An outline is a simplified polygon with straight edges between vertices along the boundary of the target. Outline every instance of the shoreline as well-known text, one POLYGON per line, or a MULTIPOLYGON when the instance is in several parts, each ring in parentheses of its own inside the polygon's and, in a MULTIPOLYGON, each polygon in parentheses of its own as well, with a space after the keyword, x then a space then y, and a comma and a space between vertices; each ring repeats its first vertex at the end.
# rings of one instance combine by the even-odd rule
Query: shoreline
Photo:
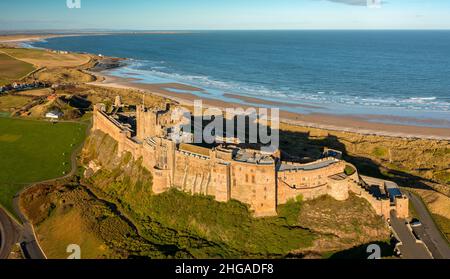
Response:
MULTIPOLYGON (((345 115, 318 113, 305 114, 292 112, 280 109, 280 122, 291 125, 333 131, 354 133, 364 135, 371 135, 413 139, 425 139, 450 141, 450 128, 442 128, 425 126, 375 122, 380 119, 394 119, 399 117, 384 115, 345 115)), ((138 79, 117 77, 109 75, 103 72, 85 71, 90 74, 96 77, 97 81, 88 83, 88 85, 116 88, 138 90, 170 99, 186 106, 192 106, 194 100, 202 99, 204 108, 211 107, 216 107, 222 109, 230 107, 241 107, 245 109, 251 107, 257 107, 257 105, 272 106, 280 106, 306 108, 320 108, 320 106, 305 104, 294 104, 278 101, 271 101, 234 94, 229 93, 225 93, 224 96, 232 99, 236 99, 237 102, 232 102, 208 98, 208 92, 201 88, 175 82, 171 83, 152 84, 140 83, 138 79), (194 94, 187 92, 178 91, 195 91, 205 94, 200 97, 194 94), (239 103, 238 101, 244 102, 245 104, 239 103)), ((23 36, 23 38, 13 40, 8 42, 19 43, 30 42, 54 37, 112 35, 117 33, 89 33, 75 34, 26 35, 0 35, 0 43, 4 42, 1 38, 15 36, 23 36)), ((430 123, 437 120, 429 119, 420 119, 419 122, 430 123)), ((158 32, 146 32, 142 34, 159 34, 167 32, 158 32)), ((118 58, 120 59, 127 60, 126 58, 118 58)), ((410 119, 406 117, 402 120, 410 119)))
POLYGON ((121 35, 132 34, 185 34, 193 32, 171 31, 143 31, 141 32, 89 32, 83 33, 85 32, 76 33, 78 32, 59 34, 55 33, 33 34, 22 34, 19 32, 15 34, 13 33, 9 34, 0 32, 0 44, 9 44, 14 46, 19 47, 21 43, 34 42, 41 41, 47 39, 65 37, 95 36, 121 35))
MULTIPOLYGON (((420 139, 441 140, 450 141, 450 128, 439 128, 431 127, 371 122, 367 120, 378 118, 381 116, 353 116, 315 113, 309 114, 303 114, 280 110, 280 122, 291 125, 312 128, 334 131, 354 133, 364 135, 371 135, 413 139, 420 139), (329 123, 346 123, 346 125, 338 125, 329 123)), ((140 83, 135 79, 117 77, 97 72, 87 72, 97 77, 97 81, 87 84, 91 85, 105 87, 125 89, 133 89, 167 98, 186 106, 192 106, 194 100, 202 100, 204 108, 211 107, 216 107, 222 109, 229 107, 241 107, 245 109, 251 107, 255 107, 252 105, 244 105, 240 103, 230 102, 209 98, 207 94, 201 97, 190 93, 170 91, 170 88, 189 91, 194 87, 178 83, 149 84, 140 83)), ((279 102, 274 102, 258 99, 261 104, 268 105, 279 102)), ((228 96, 238 96, 245 100, 248 97, 231 94, 228 96)))

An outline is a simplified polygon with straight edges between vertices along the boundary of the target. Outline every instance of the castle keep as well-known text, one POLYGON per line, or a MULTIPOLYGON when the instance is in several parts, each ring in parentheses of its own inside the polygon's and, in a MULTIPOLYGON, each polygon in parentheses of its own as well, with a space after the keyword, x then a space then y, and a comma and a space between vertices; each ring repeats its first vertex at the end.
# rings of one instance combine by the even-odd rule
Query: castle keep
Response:
POLYGON ((319 160, 304 164, 282 161, 279 151, 269 153, 258 150, 246 148, 239 144, 223 144, 211 148, 207 148, 192 144, 174 142, 169 134, 177 124, 172 119, 172 111, 169 106, 164 110, 149 110, 142 105, 136 106, 135 125, 128 124, 116 115, 106 113, 102 105, 95 105, 92 130, 100 130, 109 135, 117 141, 119 155, 125 152, 130 152, 135 160, 142 158, 143 166, 153 174, 152 190, 156 195, 173 188, 193 194, 210 195, 220 202, 225 202, 234 199, 249 205, 255 216, 272 216, 277 214, 277 206, 301 195, 305 200, 316 198, 323 195, 329 195, 337 200, 347 200, 350 190, 368 200, 378 214, 388 218, 391 209, 397 209, 398 214, 407 215, 407 198, 405 211, 405 203, 402 198, 394 202, 387 199, 376 198, 363 188, 357 171, 350 175, 345 174, 346 166, 354 167, 342 160, 333 157, 325 156, 319 160))

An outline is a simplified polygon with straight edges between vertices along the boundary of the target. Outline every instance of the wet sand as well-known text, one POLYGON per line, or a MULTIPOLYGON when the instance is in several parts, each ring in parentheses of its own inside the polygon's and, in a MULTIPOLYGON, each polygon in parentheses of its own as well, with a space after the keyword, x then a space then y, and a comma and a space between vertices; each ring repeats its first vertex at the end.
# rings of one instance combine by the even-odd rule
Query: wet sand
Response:
MULTIPOLYGON (((386 117, 387 120, 390 116, 369 115, 351 116, 315 113, 309 114, 303 114, 280 110, 280 121, 288 124, 337 131, 344 131, 368 135, 375 135, 408 138, 416 138, 446 140, 450 140, 450 128, 439 128, 420 126, 393 124, 389 124, 377 122, 380 118, 386 117)), ((245 109, 251 107, 255 104, 273 105, 274 106, 283 104, 280 102, 274 102, 253 98, 244 97, 232 94, 226 95, 251 104, 243 105, 239 103, 229 102, 208 98, 208 96, 200 97, 191 93, 181 93, 168 90, 172 88, 189 91, 200 91, 201 89, 186 85, 177 83, 161 84, 148 84, 136 82, 139 80, 100 75, 99 81, 89 84, 98 86, 129 89, 135 89, 161 96, 169 98, 183 105, 192 106, 194 101, 202 99, 204 107, 215 107, 220 108, 241 107, 245 109)), ((436 121, 431 119, 423 119, 424 123, 436 121)))
POLYGON ((323 107, 312 105, 302 104, 298 104, 282 102, 265 100, 246 96, 242 96, 234 94, 227 93, 222 96, 243 101, 250 104, 261 105, 266 105, 275 107, 278 106, 290 107, 295 108, 295 107, 300 108, 305 108, 316 109, 321 108, 323 107))
MULTIPOLYGON (((450 128, 440 128, 412 125, 381 123, 385 120, 408 122, 408 118, 402 117, 396 117, 385 115, 361 115, 355 116, 318 113, 304 114, 280 110, 280 121, 286 123, 293 125, 310 127, 328 130, 341 131, 346 131, 354 133, 409 138, 421 138, 445 140, 450 140, 450 128)), ((247 105, 243 105, 237 102, 228 102, 210 98, 209 99, 206 91, 200 88, 178 83, 152 84, 139 83, 139 79, 114 77, 99 73, 89 72, 97 77, 97 81, 92 83, 92 85, 117 88, 142 90, 154 94, 169 98, 183 105, 192 106, 194 100, 202 100, 205 107, 215 107, 222 108, 239 107, 246 108, 258 105, 294 107, 315 109, 320 107, 307 104, 292 104, 284 102, 270 101, 228 93, 223 96, 231 98, 247 103, 247 105), (169 89, 188 91, 203 92, 205 96, 200 97, 194 94, 187 92, 177 92, 169 89)), ((90 34, 70 34, 26 35, 0 35, 0 41, 17 42, 23 42, 63 36, 104 35, 108 35, 108 33, 92 33, 90 34)), ((422 123, 426 125, 441 124, 442 126, 442 121, 431 119, 410 119, 410 122, 422 123)), ((154 34, 167 33, 165 32, 147 32, 154 34)))

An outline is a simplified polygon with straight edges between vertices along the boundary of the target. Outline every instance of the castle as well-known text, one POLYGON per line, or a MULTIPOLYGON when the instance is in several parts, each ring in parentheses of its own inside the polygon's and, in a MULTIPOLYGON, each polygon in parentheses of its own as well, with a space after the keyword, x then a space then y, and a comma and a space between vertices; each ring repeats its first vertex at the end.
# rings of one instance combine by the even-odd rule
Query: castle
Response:
POLYGON ((135 160, 142 158, 143 167, 150 171, 153 176, 152 190, 156 195, 173 188, 193 194, 210 195, 220 202, 225 202, 234 199, 248 205, 255 217, 272 216, 277 215, 277 205, 283 204, 300 196, 305 200, 313 199, 324 195, 328 195, 339 201, 348 199, 350 191, 368 200, 378 214, 388 218, 391 210, 395 209, 400 217, 408 216, 408 199, 402 195, 394 199, 374 197, 368 190, 363 188, 356 168, 347 162, 331 156, 325 156, 319 160, 304 164, 282 161, 279 151, 269 153, 244 147, 239 144, 223 144, 207 148, 198 145, 174 142, 169 135, 175 126, 179 124, 173 121, 171 116, 172 110, 169 106, 164 110, 148 109, 141 105, 136 106, 136 113, 132 116, 135 120, 135 128, 115 115, 106 112, 103 105, 99 104, 94 107, 93 130, 100 130, 109 135, 117 141, 119 155, 125 152, 130 152, 135 160), (355 171, 350 175, 346 175, 346 167, 355 171))

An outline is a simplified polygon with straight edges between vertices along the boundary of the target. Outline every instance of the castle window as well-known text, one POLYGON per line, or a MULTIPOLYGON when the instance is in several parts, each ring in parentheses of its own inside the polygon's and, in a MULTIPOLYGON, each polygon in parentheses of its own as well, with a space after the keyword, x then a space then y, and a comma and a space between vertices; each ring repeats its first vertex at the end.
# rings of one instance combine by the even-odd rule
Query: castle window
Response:
POLYGON ((256 183, 254 174, 252 177, 252 183, 256 183))
POLYGON ((245 176, 245 180, 248 184, 249 181, 249 178, 247 173, 245 176))

